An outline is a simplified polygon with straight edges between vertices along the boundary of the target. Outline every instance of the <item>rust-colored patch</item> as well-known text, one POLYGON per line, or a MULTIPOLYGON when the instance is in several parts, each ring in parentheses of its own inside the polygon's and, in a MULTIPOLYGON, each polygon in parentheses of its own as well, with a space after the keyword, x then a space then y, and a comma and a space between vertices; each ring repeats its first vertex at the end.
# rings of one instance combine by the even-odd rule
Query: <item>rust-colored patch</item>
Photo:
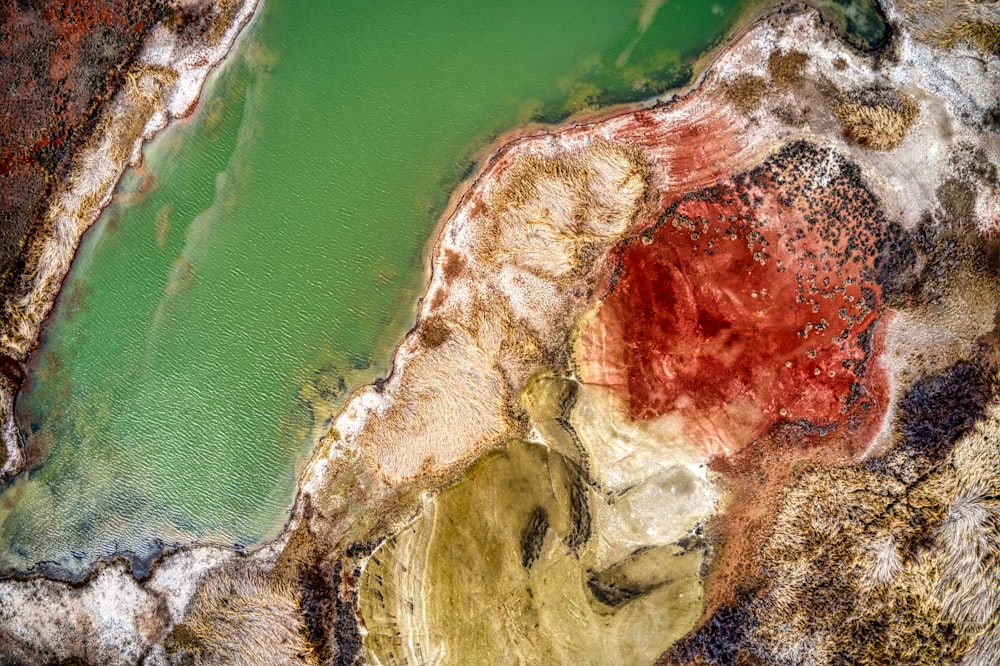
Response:
POLYGON ((877 203, 860 182, 855 169, 835 154, 803 142, 789 145, 759 167, 711 187, 685 195, 669 207, 656 226, 616 248, 609 295, 581 337, 578 352, 584 381, 606 385, 623 396, 633 419, 651 419, 670 413, 683 417, 688 435, 709 455, 734 452, 780 423, 808 425, 808 431, 824 437, 845 427, 859 436, 842 440, 850 454, 863 450, 886 408, 886 381, 871 352, 886 328, 880 324, 881 288, 873 278, 878 242, 886 223, 877 203))
POLYGON ((719 545, 706 581, 703 621, 710 617, 722 606, 736 602, 739 591, 748 586, 759 576, 757 556, 770 533, 783 493, 807 470, 819 467, 828 467, 841 462, 839 446, 816 446, 803 450, 802 443, 815 439, 815 433, 796 425, 783 424, 730 457, 717 457, 711 467, 726 479, 725 485, 730 496, 726 509, 712 520, 713 541, 719 545))
POLYGON ((450 282, 460 275, 464 270, 467 264, 466 260, 463 256, 452 250, 446 248, 445 253, 445 259, 442 265, 442 273, 446 282, 450 282))
POLYGON ((484 200, 481 192, 477 191, 473 196, 470 202, 470 211, 469 216, 472 218, 485 217, 489 215, 489 207, 484 200))

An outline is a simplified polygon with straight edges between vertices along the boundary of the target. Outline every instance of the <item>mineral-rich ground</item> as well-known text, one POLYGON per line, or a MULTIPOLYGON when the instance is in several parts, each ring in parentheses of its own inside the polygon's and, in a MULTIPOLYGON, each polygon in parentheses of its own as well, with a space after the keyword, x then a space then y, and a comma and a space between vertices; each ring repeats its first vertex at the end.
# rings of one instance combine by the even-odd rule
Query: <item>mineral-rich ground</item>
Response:
POLYGON ((391 376, 353 394, 322 440, 302 477, 293 520, 280 540, 248 556, 202 547, 167 555, 143 581, 113 562, 77 586, 38 578, 0 583, 0 649, 7 664, 76 659, 91 663, 369 663, 992 664, 1000 660, 998 369, 1000 178, 998 11, 991 4, 886 4, 891 37, 872 52, 844 43, 813 9, 789 5, 755 22, 724 46, 693 90, 659 104, 504 141, 454 201, 433 249, 431 279, 415 326, 398 347, 391 376))

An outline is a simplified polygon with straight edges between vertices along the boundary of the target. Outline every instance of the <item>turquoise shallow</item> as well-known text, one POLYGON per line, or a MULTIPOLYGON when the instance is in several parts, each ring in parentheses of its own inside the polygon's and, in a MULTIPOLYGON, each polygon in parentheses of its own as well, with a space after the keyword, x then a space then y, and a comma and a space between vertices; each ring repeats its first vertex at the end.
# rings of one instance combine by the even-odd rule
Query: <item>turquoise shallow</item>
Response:
POLYGON ((502 3, 266 0, 263 11, 224 68, 212 76, 196 115, 171 127, 146 148, 145 172, 126 175, 115 201, 86 238, 32 364, 17 414, 36 465, 3 492, 0 504, 0 573, 39 567, 74 576, 98 559, 123 551, 143 560, 162 546, 198 542, 245 546, 276 536, 288 515, 298 472, 323 425, 351 389, 387 371, 393 347, 412 321, 424 280, 424 253, 451 190, 476 167, 469 157, 512 126, 608 103, 648 97, 687 79, 693 59, 721 37, 748 1, 512 0, 502 3))

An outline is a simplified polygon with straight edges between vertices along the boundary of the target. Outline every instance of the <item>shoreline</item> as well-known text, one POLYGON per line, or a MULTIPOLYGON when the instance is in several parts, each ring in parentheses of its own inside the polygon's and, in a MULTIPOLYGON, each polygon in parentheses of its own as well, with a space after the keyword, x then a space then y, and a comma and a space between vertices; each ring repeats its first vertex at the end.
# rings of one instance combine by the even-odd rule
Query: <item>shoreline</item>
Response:
MULTIPOLYGON (((40 276, 31 283, 28 294, 8 298, 2 305, 7 312, 21 306, 26 312, 16 333, 0 330, 0 355, 23 362, 40 342, 39 338, 61 292, 62 281, 70 270, 83 237, 104 211, 127 169, 141 166, 143 146, 171 123, 194 114, 204 84, 220 62, 237 46, 236 42, 259 13, 263 0, 247 0, 234 23, 204 64, 189 70, 176 82, 165 85, 161 78, 177 64, 171 62, 171 51, 177 47, 163 31, 151 35, 149 42, 160 36, 160 43, 144 45, 135 68, 143 71, 133 84, 136 90, 148 94, 149 77, 162 89, 170 88, 160 106, 152 112, 141 137, 137 138, 129 161, 119 165, 119 175, 106 190, 89 222, 72 231, 76 234, 75 243, 58 229, 36 244, 45 247, 58 240, 63 242, 55 270, 40 276), (27 307, 11 302, 29 298, 33 300, 27 307)), ((478 168, 470 176, 456 183, 422 251, 424 270, 405 318, 412 322, 395 341, 386 340, 389 360, 386 375, 381 381, 388 381, 396 371, 396 358, 404 341, 419 324, 421 303, 433 278, 431 263, 440 234, 455 211, 498 153, 518 143, 573 129, 581 131, 616 117, 675 103, 696 91, 722 50, 764 17, 784 11, 786 6, 767 8, 751 3, 724 34, 693 63, 691 80, 684 85, 651 98, 578 113, 554 124, 536 123, 514 127, 476 150, 469 158, 478 168)), ((13 411, 22 382, 12 382, 0 371, 0 416, 3 420, 2 439, 8 456, 0 467, 0 485, 8 483, 23 470, 25 460, 13 411)), ((95 571, 89 570, 79 576, 67 575, 61 568, 49 569, 43 567, 38 571, 7 577, 12 580, 27 580, 37 577, 76 583, 88 580, 95 571)), ((207 543, 169 544, 158 557, 192 548, 221 546, 207 543)), ((103 566, 132 562, 135 558, 130 553, 118 553, 97 564, 97 571, 103 566)), ((126 115, 122 98, 127 91, 122 89, 112 102, 107 115, 126 115)), ((342 407, 347 405, 354 395, 371 387, 366 384, 345 397, 342 407)), ((301 473, 309 466, 314 456, 311 452, 299 465, 301 473)), ((279 531, 278 540, 290 529, 291 517, 279 531)), ((102 152, 89 146, 78 161, 88 160, 87 153, 102 152)), ((261 543, 251 550, 267 548, 273 544, 274 540, 261 543)), ((182 54, 182 62, 203 59, 182 54)), ((77 193, 70 191, 60 194, 72 199, 77 193)), ((792 0, 787 6, 798 7, 802 3, 792 0)), ((301 483, 297 483, 295 497, 301 493, 301 483)), ((322 438, 315 437, 313 452, 322 438)), ((289 510, 295 512, 296 498, 289 510)))
MULTIPOLYGON (((127 169, 141 165, 143 146, 167 127, 171 121, 189 116, 195 109, 209 76, 235 47, 239 38, 258 14, 264 0, 243 0, 228 22, 212 42, 186 42, 161 24, 154 28, 126 76, 126 81, 97 120, 97 129, 85 148, 74 157, 71 172, 53 196, 45 215, 45 228, 32 236, 25 248, 26 264, 13 292, 6 294, 0 308, 4 316, 0 339, 0 356, 14 363, 23 365, 39 342, 42 327, 52 310, 84 236, 102 214, 127 169)), ((23 377, 13 377, 7 372, 0 374, 0 434, 5 454, 0 469, 0 486, 24 470, 25 457, 14 414, 14 405, 23 377)))
MULTIPOLYGON (((632 105, 631 109, 604 110, 588 121, 572 119, 549 131, 533 128, 516 130, 491 145, 490 159, 481 161, 475 175, 452 196, 429 252, 431 268, 416 323, 396 348, 390 377, 352 393, 300 478, 295 515, 288 528, 289 532, 303 527, 315 534, 329 533, 328 544, 348 555, 345 561, 361 570, 377 550, 380 537, 404 526, 443 484, 461 475, 461 470, 491 447, 468 439, 469 449, 441 461, 439 448, 423 448, 424 459, 398 470, 379 452, 385 448, 367 431, 392 430, 398 417, 392 403, 410 403, 407 376, 424 371, 419 359, 429 351, 420 340, 423 329, 442 307, 437 298, 448 291, 450 252, 462 257, 463 272, 471 261, 468 256, 477 239, 466 216, 483 205, 480 192, 502 183, 517 153, 538 150, 543 156, 572 144, 572 135, 608 136, 616 120, 639 115, 671 114, 690 101, 689 93, 726 98, 718 79, 731 82, 747 71, 767 74, 769 54, 792 52, 801 42, 786 34, 774 37, 756 58, 747 50, 742 62, 730 51, 738 49, 740 39, 755 29, 766 35, 765 17, 726 43, 703 75, 696 78, 688 92, 663 106, 632 105), (366 468, 364 487, 386 516, 377 527, 358 510, 324 497, 348 487, 347 476, 366 468), (706 91, 711 76, 716 77, 714 94, 706 91)), ((854 145, 834 113, 820 110, 807 121, 782 116, 784 89, 757 102, 768 109, 773 126, 746 131, 758 135, 760 155, 798 138, 817 141, 859 163, 866 184, 892 217, 911 230, 918 222, 913 202, 933 203, 911 196, 911 192, 932 191, 950 170, 945 156, 938 154, 931 160, 915 159, 921 143, 937 141, 941 110, 920 99, 922 115, 893 156, 901 163, 892 166, 882 154, 854 145), (909 184, 887 176, 919 164, 920 171, 909 184)), ((809 11, 808 15, 820 28, 803 33, 823 38, 816 48, 838 90, 849 90, 879 85, 905 87, 909 82, 909 69, 897 60, 884 73, 872 65, 883 61, 884 53, 862 56, 855 53, 853 63, 836 56, 838 45, 829 24, 809 11)), ((915 317, 909 314, 894 319, 889 313, 884 324, 892 329, 885 355, 876 344, 878 363, 889 374, 889 395, 885 413, 856 454, 861 459, 892 443, 896 399, 915 379, 901 371, 901 363, 889 360, 889 350, 898 357, 908 344, 897 335, 901 320, 915 317)), ((936 55, 934 49, 908 40, 904 32, 891 51, 925 63, 936 55)), ((456 309, 473 306, 472 287, 456 297, 456 309)), ((832 457, 812 462, 835 466, 849 462, 832 457)), ((909 363, 920 371, 931 371, 911 356, 909 363)), ((842 93, 836 93, 824 104, 834 106, 842 93)), ((975 129, 967 126, 961 131, 971 140, 975 129)), ((422 446, 411 439, 404 446, 420 450, 422 446)), ((790 23, 801 17, 801 13, 788 11, 790 23)), ((954 101, 961 106, 971 104, 963 97, 954 101)), ((722 166, 719 177, 730 173, 728 166, 722 166)), ((787 19, 775 15, 778 26, 787 19)), ((751 165, 753 156, 742 156, 751 165)), ((418 455, 400 452, 399 457, 418 455)))
MULTIPOLYGON (((165 80, 178 63, 170 60, 178 44, 162 29, 150 36, 134 68, 140 72, 128 86, 146 104, 150 95, 162 97, 152 111, 140 137, 135 140, 130 159, 110 168, 119 176, 103 178, 104 194, 89 215, 74 215, 72 203, 87 198, 72 189, 73 176, 67 180, 68 191, 59 193, 50 210, 69 200, 60 223, 73 216, 75 229, 63 224, 31 247, 32 256, 49 256, 44 270, 30 270, 37 275, 20 296, 10 296, 3 304, 11 330, 0 331, 0 356, 23 363, 39 343, 39 336, 57 300, 82 238, 102 213, 127 169, 141 164, 143 146, 175 119, 182 119, 193 113, 208 76, 233 48, 242 31, 257 15, 262 0, 247 0, 220 42, 205 54, 180 54, 182 76, 171 84, 165 80), (58 245, 58 252, 51 253, 52 245, 58 245), (197 61, 197 67, 183 67, 197 61)), ((516 144, 570 129, 579 131, 643 109, 650 110, 680 102, 698 90, 720 54, 766 17, 798 11, 812 3, 792 0, 774 6, 750 3, 724 34, 693 63, 690 82, 652 98, 578 113, 553 125, 540 123, 516 127, 503 133, 471 155, 477 171, 456 184, 423 250, 424 272, 413 307, 413 324, 403 333, 403 339, 417 328, 423 290, 434 280, 430 262, 444 226, 497 154, 516 144)), ((4 420, 0 434, 6 455, 0 461, 0 485, 8 482, 23 469, 25 458, 13 412, 23 377, 13 382, 6 372, 0 372, 0 419, 4 420)), ((116 115, 120 123, 126 122, 128 89, 121 90, 100 125, 109 132, 107 118, 116 115)), ((389 357, 389 371, 383 382, 391 378, 402 341, 396 341, 389 357)), ((88 161, 87 153, 100 152, 103 147, 86 150, 77 163, 88 161)), ((822 24, 833 26, 818 8, 822 24)), ((311 455, 300 464, 303 471, 313 459, 311 455)), ((174 547, 190 548, 209 543, 174 547)), ((97 135, 92 143, 102 144, 97 135)))
MULTIPOLYGON (((443 235, 458 210, 495 161, 519 145, 568 133, 586 133, 591 128, 619 118, 626 118, 639 111, 673 107, 699 92, 717 60, 724 56, 728 47, 769 17, 811 7, 808 2, 790 0, 776 7, 749 6, 715 44, 704 52, 693 65, 691 80, 679 88, 673 88, 653 98, 578 113, 554 124, 535 123, 510 129, 475 151, 470 159, 478 166, 472 175, 456 183, 423 251, 425 269, 413 308, 414 320, 392 347, 387 375, 376 382, 383 386, 404 371, 408 360, 407 343, 411 342, 426 314, 426 298, 432 290, 436 275, 433 265, 443 235)), ((120 173, 89 224, 80 233, 73 255, 84 235, 110 201, 118 182, 127 169, 141 164, 143 146, 175 119, 182 119, 194 112, 204 83, 217 65, 237 46, 236 42, 256 17, 264 0, 245 0, 240 19, 227 33, 230 47, 212 52, 218 57, 188 77, 173 85, 186 92, 173 95, 174 102, 151 114, 143 135, 136 140, 131 159, 122 165, 120 173)), ((305 480, 314 464, 320 461, 319 451, 326 436, 317 439, 309 456, 303 461, 290 514, 276 538, 248 549, 250 559, 266 556, 280 550, 304 520, 301 502, 305 490, 312 487, 305 480)), ((78 576, 68 575, 59 567, 11 575, 2 580, 23 582, 52 581, 79 587, 88 585, 105 570, 121 568, 128 576, 136 559, 125 553, 117 553, 78 576)), ((151 559, 148 575, 135 577, 141 582, 154 574, 160 564, 192 551, 221 552, 237 555, 241 551, 210 543, 195 543, 182 545, 167 545, 151 559)), ((37 336, 60 292, 58 286, 51 291, 51 302, 39 300, 40 308, 33 342, 18 344, 18 339, 0 330, 0 355, 26 349, 25 356, 38 342, 37 336)), ((370 395, 376 383, 358 387, 345 397, 328 430, 336 431, 349 408, 372 407, 370 395)), ((143 60, 151 46, 144 47, 139 59, 141 64, 151 64, 155 67, 169 67, 165 58, 171 47, 168 42, 152 47, 164 52, 147 62, 143 60)), ((4 423, 16 436, 17 428, 11 416, 4 423)), ((0 411, 6 393, 0 387, 0 411)), ((62 274, 63 279, 71 266, 71 259, 62 274)), ((0 472, 0 482, 4 482, 18 472, 5 478, 0 472)), ((365 426, 363 420, 355 426, 359 429, 365 426)))
MULTIPOLYGON (((878 58, 857 57, 838 68, 839 43, 813 11, 757 19, 740 34, 726 38, 687 92, 666 104, 608 111, 587 122, 571 121, 544 131, 500 137, 474 174, 456 188, 428 244, 426 285, 418 301, 416 321, 395 347, 388 376, 351 393, 301 471, 292 515, 279 538, 244 557, 210 546, 181 547, 155 562, 147 579, 139 582, 119 559, 100 564, 81 584, 65 586, 35 575, 25 582, 0 581, 0 598, 16 605, 37 594, 20 623, 44 622, 45 602, 72 598, 81 604, 100 582, 113 598, 143 599, 148 606, 168 606, 150 629, 133 628, 136 653, 166 659, 164 646, 178 624, 210 602, 196 596, 197 586, 254 581, 265 573, 286 580, 334 580, 321 590, 356 604, 365 565, 394 534, 483 453, 503 447, 505 439, 529 432, 518 403, 518 388, 537 368, 561 370, 577 382, 570 353, 560 351, 582 312, 607 285, 598 278, 607 268, 605 253, 622 241, 640 239, 675 194, 700 190, 747 169, 783 145, 799 140, 816 142, 854 161, 875 198, 906 231, 917 227, 919 207, 951 168, 949 154, 924 155, 924 146, 939 139, 943 120, 954 120, 961 139, 976 139, 975 128, 932 104, 935 84, 952 73, 944 68, 928 73, 917 96, 921 114, 891 153, 880 154, 851 143, 830 107, 838 97, 816 87, 799 71, 797 98, 787 89, 761 95, 757 107, 742 113, 726 95, 727 87, 744 75, 768 76, 769 54, 791 52, 802 38, 811 45, 814 70, 825 74, 836 92, 877 85, 908 86, 914 62, 924 65, 938 53, 903 36, 894 47, 901 59, 878 71, 878 58), (555 234, 538 247, 520 239, 542 176, 534 175, 535 194, 519 192, 511 184, 526 166, 538 166, 543 173, 600 171, 614 186, 606 193, 615 224, 555 234), (719 135, 718 145, 705 140, 702 157, 710 147, 726 158, 705 168, 707 174, 689 174, 677 147, 699 135, 719 135), (566 251, 565 270, 558 266, 563 251, 586 233, 601 250, 583 261, 566 251), (176 574, 189 582, 181 591, 164 588, 160 580, 176 574), (790 121, 784 107, 788 98, 805 104, 790 121), (541 258, 515 272, 522 255, 541 258), (613 147, 629 141, 642 147, 634 152, 613 147), (913 181, 899 179, 917 164, 913 181), (790 25, 806 37, 782 33, 790 25)), ((922 338, 906 330, 927 313, 919 308, 899 314, 889 309, 884 353, 874 353, 890 381, 886 415, 857 460, 894 443, 891 416, 903 391, 920 378, 905 375, 907 367, 931 373, 916 356, 922 338)), ((955 313, 945 312, 926 326, 933 333, 948 333, 957 341, 935 363, 961 359, 990 325, 988 318, 956 333, 955 313)), ((359 653, 363 631, 324 637, 359 653)), ((799 459, 836 468, 851 462, 834 450, 827 459, 799 459)), ((761 461, 726 450, 726 464, 761 466, 761 461)), ((995 217, 996 194, 983 193, 981 218, 995 217)), ((735 496, 756 490, 732 472, 735 496)), ((778 469, 797 460, 768 451, 778 469)), ((792 482, 778 471, 771 493, 792 482)), ((719 605, 721 592, 705 601, 709 612, 719 605)), ((706 461, 707 455, 688 452, 691 463, 706 461)), ((336 607, 334 627, 340 631, 343 610, 336 607)), ((40 632, 37 645, 55 645, 40 632)), ((962 56, 946 54, 950 67, 962 56)), ((948 100, 967 105, 968 95, 948 100)), ((706 585, 721 585, 709 575, 706 585)))

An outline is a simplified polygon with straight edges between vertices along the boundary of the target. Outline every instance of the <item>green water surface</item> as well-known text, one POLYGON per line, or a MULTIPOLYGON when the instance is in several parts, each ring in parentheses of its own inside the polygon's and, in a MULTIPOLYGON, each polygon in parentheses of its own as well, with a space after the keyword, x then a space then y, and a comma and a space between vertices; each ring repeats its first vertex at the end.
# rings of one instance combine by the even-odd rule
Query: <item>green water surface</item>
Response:
POLYGON ((505 2, 345 0, 267 0, 260 16, 224 69, 214 75, 193 118, 176 124, 145 149, 146 166, 156 185, 143 196, 141 174, 127 175, 117 198, 83 243, 18 402, 18 421, 36 458, 33 469, 4 490, 0 504, 0 573, 38 568, 75 576, 96 560, 122 551, 146 558, 162 544, 208 543, 250 545, 276 535, 289 514, 298 473, 318 432, 349 390, 387 371, 394 344, 411 324, 424 278, 424 253, 449 193, 474 166, 468 158, 497 134, 519 123, 654 94, 684 81, 696 56, 723 35, 749 0, 638 2, 634 0, 509 0, 505 2))

